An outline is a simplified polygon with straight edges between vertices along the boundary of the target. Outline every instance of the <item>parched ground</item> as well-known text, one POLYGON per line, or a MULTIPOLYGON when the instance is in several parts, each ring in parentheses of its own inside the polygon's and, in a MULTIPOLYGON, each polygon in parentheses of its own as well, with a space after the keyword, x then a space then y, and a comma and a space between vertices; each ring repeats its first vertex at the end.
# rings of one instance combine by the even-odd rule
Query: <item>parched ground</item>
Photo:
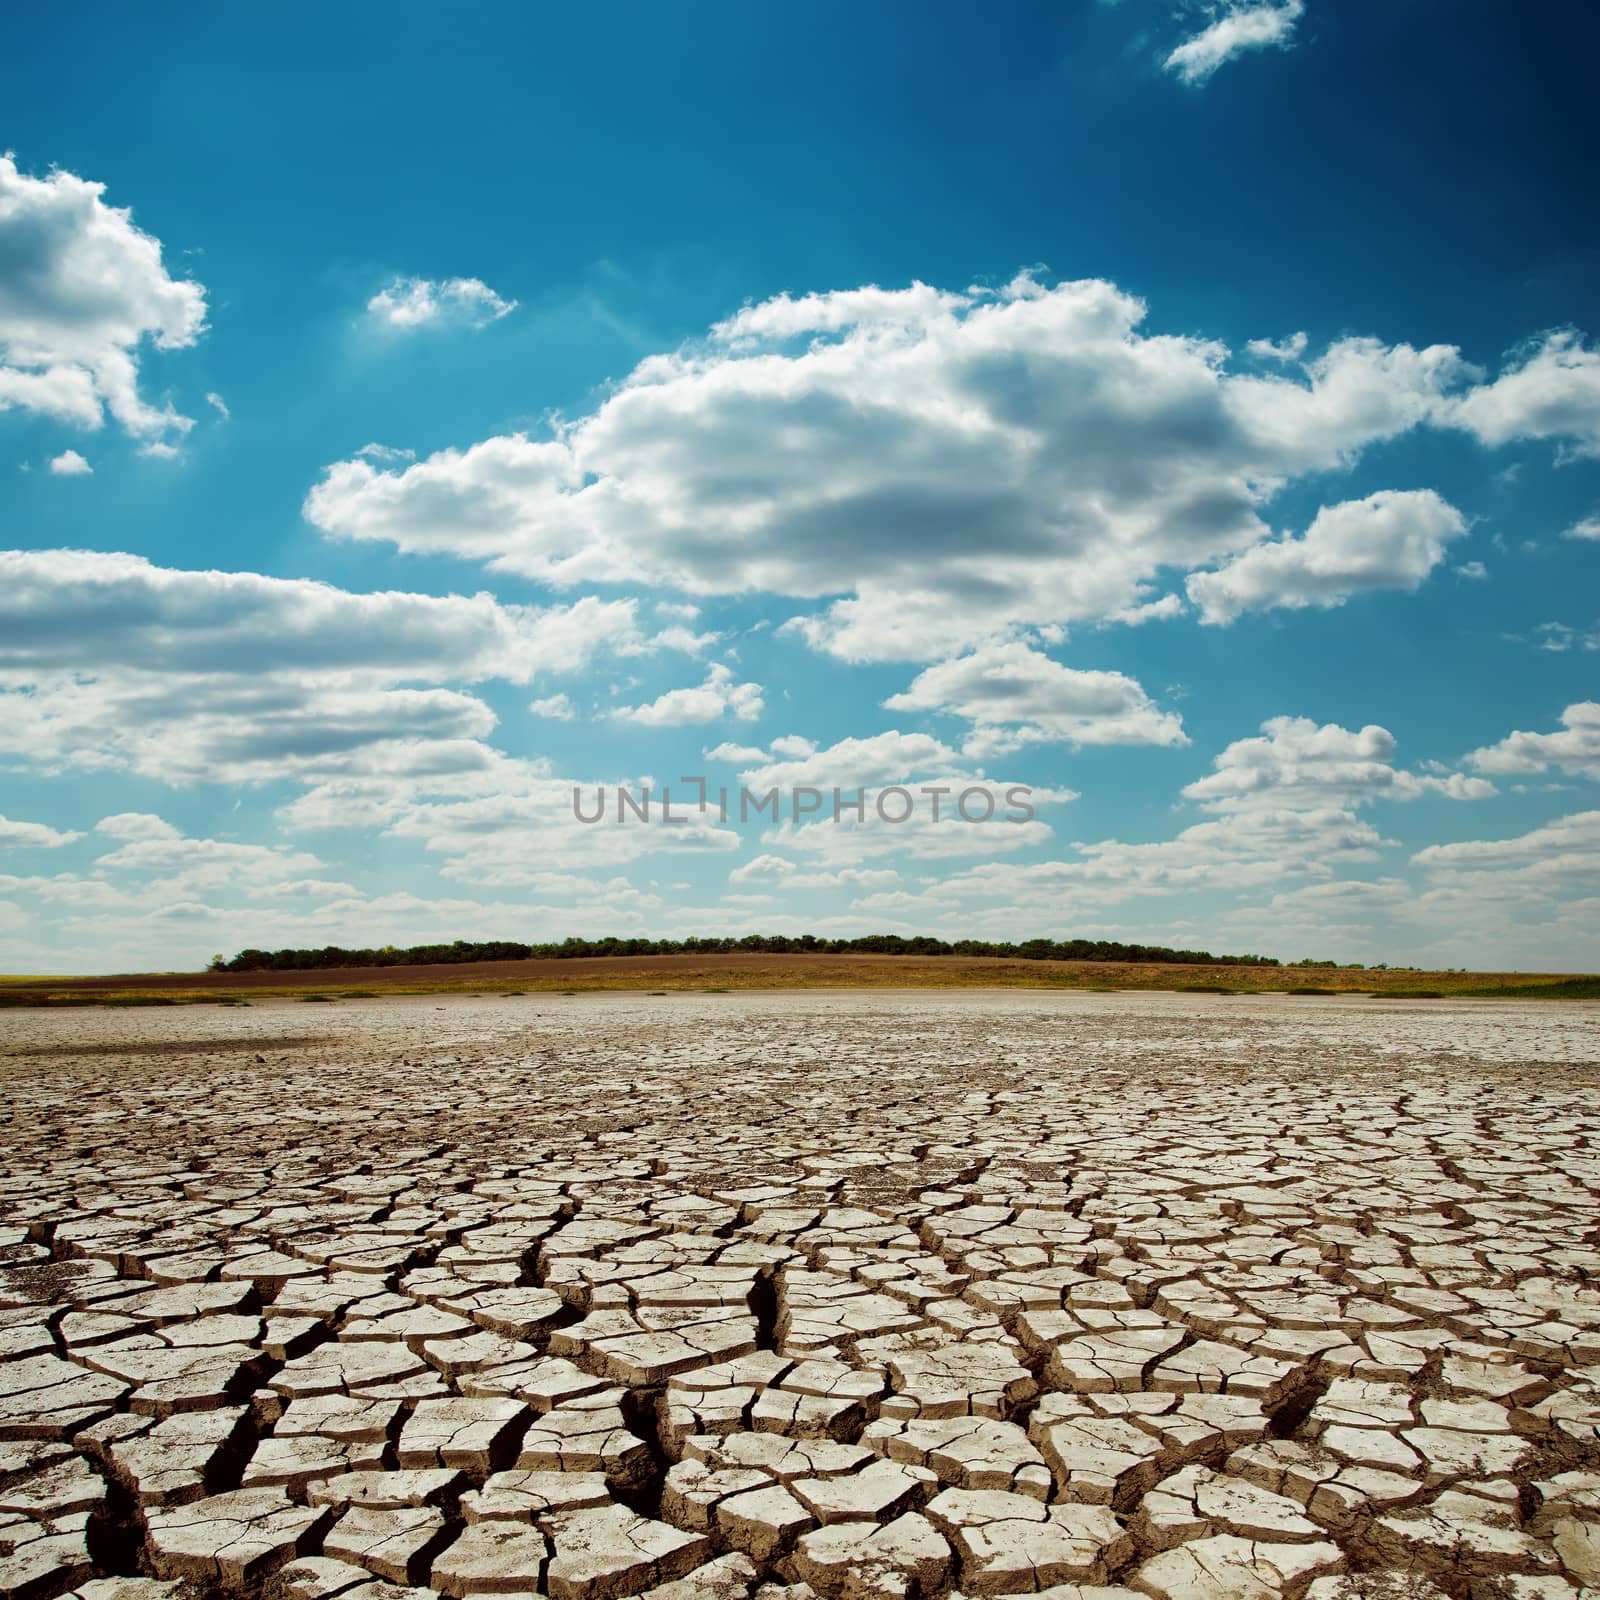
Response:
POLYGON ((1566 1600, 1600 1576, 1600 1006, 1120 994, 809 994, 438 997, 213 1011, 9 1011, 1 1021, 0 1596, 149 1600, 201 1590, 296 1600, 543 1594, 563 1600, 812 1600, 1054 1594, 1062 1600, 1260 1600, 1267 1596, 1566 1600))

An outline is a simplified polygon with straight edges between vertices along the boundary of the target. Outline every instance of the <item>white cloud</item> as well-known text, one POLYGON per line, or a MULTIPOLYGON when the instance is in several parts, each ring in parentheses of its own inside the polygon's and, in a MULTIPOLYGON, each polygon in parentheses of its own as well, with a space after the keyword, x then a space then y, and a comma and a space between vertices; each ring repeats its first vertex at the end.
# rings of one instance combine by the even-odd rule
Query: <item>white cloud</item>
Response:
POLYGON ((75 842, 83 837, 81 832, 60 831, 44 824, 11 819, 0 815, 0 848, 56 848, 75 842))
POLYGON ((1217 20, 1170 52, 1163 65, 1190 85, 1203 85, 1222 64, 1247 51, 1270 47, 1288 48, 1292 43, 1295 26, 1304 11, 1303 0, 1282 0, 1281 4, 1232 4, 1217 20))
POLYGON ((576 669, 600 648, 637 653, 644 648, 632 600, 602 601, 592 597, 545 609, 501 604, 488 594, 440 597, 395 591, 358 594, 312 580, 273 578, 249 572, 196 571, 158 567, 138 555, 68 550, 0 551, 0 671, 61 669, 81 673, 112 662, 151 671, 255 674, 275 670, 364 673, 393 680, 451 677, 472 682, 494 677, 525 683, 539 673, 576 669))
POLYGON ((1407 883, 1395 878, 1311 882, 1274 895, 1263 905, 1247 905, 1226 913, 1224 920, 1229 929, 1249 929, 1248 938, 1255 949, 1269 942, 1281 949, 1287 946, 1327 959, 1378 960, 1380 952, 1373 947, 1376 938, 1392 939, 1397 925, 1409 922, 1415 911, 1415 900, 1407 883))
POLYGON ((1476 387, 1449 407, 1446 415, 1456 425, 1468 429, 1485 445, 1496 446, 1523 439, 1555 439, 1564 441, 1571 456, 1600 457, 1600 350, 1586 348, 1581 333, 1567 329, 1549 332, 1517 354, 1520 359, 1493 382, 1476 387))
POLYGON ((729 742, 723 742, 703 752, 707 759, 738 764, 766 761, 767 753, 758 747, 744 746, 729 742))
POLYGON ((1472 878, 1491 873, 1500 875, 1504 893, 1519 892, 1541 885, 1566 886, 1578 880, 1600 880, 1600 810, 1568 815, 1510 839, 1463 841, 1427 847, 1413 855, 1414 864, 1434 872, 1460 873, 1472 878))
POLYGON ((1192 570, 1245 550, 1270 535, 1258 509, 1289 480, 1346 466, 1367 446, 1419 426, 1469 371, 1455 350, 1346 339, 1284 371, 1230 372, 1226 348, 1203 338, 1141 333, 1145 305, 1102 280, 1046 284, 1024 274, 998 293, 868 289, 774 300, 741 311, 700 344, 646 360, 591 414, 562 425, 545 441, 509 434, 390 469, 358 457, 332 465, 305 501, 306 516, 329 535, 465 556, 547 582, 632 581, 699 594, 764 591, 831 603, 789 624, 815 646, 851 660, 937 660, 1015 626, 1171 614, 1178 602, 1149 590, 1163 569, 1192 570))
POLYGON ((787 890, 833 888, 846 886, 867 887, 892 883, 898 880, 899 872, 888 868, 845 868, 833 871, 804 870, 791 859, 771 854, 762 854, 729 873, 729 883, 777 883, 787 890))
POLYGON ((795 738, 774 740, 765 763, 739 773, 740 784, 754 796, 776 792, 784 822, 764 835, 765 842, 829 860, 848 862, 889 853, 930 858, 1010 852, 1045 841, 1052 830, 1033 815, 1035 809, 1076 800, 1075 791, 1034 787, 985 775, 942 742, 926 734, 890 730, 865 738, 849 737, 821 749, 795 738), (806 820, 802 805, 819 820, 806 820))
POLYGON ((576 714, 569 697, 564 693, 530 702, 528 708, 531 714, 537 717, 554 720, 565 721, 572 721, 576 714))
POLYGON ((1415 590, 1443 559, 1448 542, 1464 535, 1468 527, 1460 512, 1431 490, 1387 491, 1320 510, 1304 535, 1256 545, 1216 571, 1191 574, 1186 583, 1189 596, 1201 609, 1203 623, 1226 624, 1247 610, 1338 606, 1355 593, 1380 589, 1415 590))
POLYGON ((16 406, 91 430, 102 426, 106 411, 132 436, 154 440, 193 425, 169 405, 155 409, 139 395, 139 357, 146 340, 163 352, 193 345, 205 330, 205 290, 200 284, 171 278, 163 265, 161 242, 133 225, 130 211, 103 203, 104 186, 58 169, 41 179, 21 173, 10 156, 0 154, 0 256, 8 265, 0 280, 0 411, 16 406))
POLYGON ((1456 799, 1481 799, 1496 793, 1489 782, 1455 773, 1418 775, 1392 766, 1397 742, 1388 730, 1373 724, 1354 732, 1337 724, 1319 725, 1307 718, 1284 716, 1263 722, 1261 736, 1234 741, 1215 760, 1213 773, 1184 787, 1183 796, 1217 812, 1274 809, 1348 810, 1381 798, 1410 800, 1432 792, 1456 799))
POLYGON ((478 278, 456 278, 437 281, 415 277, 398 277, 368 300, 367 311, 390 329, 409 330, 427 326, 464 326, 479 329, 507 315, 518 303, 503 299, 478 278))
MULTIPOLYGON (((875 797, 869 796, 866 814, 860 818, 848 807, 836 822, 825 802, 820 821, 787 822, 763 835, 766 843, 812 855, 825 862, 846 863, 896 856, 922 861, 1007 854, 1044 845, 1053 833, 1049 825, 1020 811, 1005 810, 1006 786, 978 781, 948 785, 938 819, 933 818, 928 799, 913 790, 914 808, 904 822, 887 821, 874 809, 875 797), (956 813, 957 797, 967 791, 987 790, 997 805, 993 817, 984 817, 980 801, 970 802, 970 821, 956 813)), ((1056 791, 1051 799, 1077 798, 1068 792, 1056 791)), ((1043 803, 1041 793, 1034 791, 1033 803, 1043 803)))
POLYGON ((715 632, 696 633, 686 626, 676 624, 663 629, 651 637, 651 644, 656 647, 674 650, 685 654, 698 655, 717 643, 721 636, 715 632))
POLYGON ((1078 745, 1175 745, 1187 743, 1179 716, 1159 710, 1135 680, 1117 672, 1070 669, 1020 641, 983 646, 972 654, 927 668, 906 689, 883 702, 889 710, 938 712, 961 717, 975 725, 965 745, 966 755, 980 757, 1013 751, 1026 744, 1063 742, 1078 745))
POLYGON ((956 751, 930 735, 889 730, 867 737, 847 737, 823 749, 807 740, 774 740, 770 754, 755 752, 759 763, 739 773, 740 780, 751 789, 804 787, 852 789, 903 782, 915 776, 932 777, 961 769, 962 762, 956 751))
POLYGON ((94 679, 0 673, 0 757, 43 770, 128 771, 168 784, 261 783, 334 774, 469 770, 485 763, 485 739, 495 725, 495 716, 481 700, 460 691, 369 686, 345 688, 283 672, 258 678, 103 670, 94 679))
POLYGON ((669 727, 709 723, 727 715, 746 722, 760 717, 764 705, 761 685, 749 682, 738 682, 729 668, 719 663, 712 665, 702 685, 669 690, 651 702, 633 707, 620 707, 611 712, 614 718, 643 726, 669 727))
MULTIPOLYGON (((48 878, 0 878, 0 888, 32 894, 51 907, 52 932, 59 936, 79 927, 102 939, 113 938, 117 920, 146 922, 155 918, 203 919, 240 926, 240 910, 220 904, 219 897, 236 890, 254 895, 278 893, 311 870, 322 865, 313 854, 287 847, 188 837, 156 815, 128 813, 103 818, 94 831, 118 843, 95 858, 90 877, 66 873, 48 878)), ((152 961, 150 945, 140 952, 144 967, 163 964, 161 954, 152 961)), ((74 833, 55 842, 68 842, 85 836, 74 833)), ((259 907, 254 901, 249 912, 252 922, 259 907)), ((329 885, 336 892, 347 886, 329 885)))
POLYGON ((465 938, 545 937, 643 930, 646 917, 659 918, 659 901, 616 878, 599 880, 544 874, 535 887, 560 903, 453 896, 433 898, 408 892, 369 894, 347 883, 304 875, 305 864, 316 859, 303 851, 177 836, 154 847, 116 851, 96 862, 98 877, 0 878, 0 890, 35 896, 48 910, 24 922, 28 943, 0 944, 10 969, 47 967, 51 972, 194 967, 215 949, 233 950, 243 941, 268 948, 331 943, 352 946, 465 938), (47 953, 36 941, 45 926, 55 941, 47 953))
POLYGON ((674 821, 665 821, 660 812, 660 789, 646 780, 611 775, 600 785, 555 774, 547 762, 528 762, 485 750, 479 767, 454 771, 337 776, 321 782, 278 810, 279 821, 293 830, 375 828, 392 837, 419 841, 426 851, 442 858, 441 875, 461 883, 543 885, 551 873, 579 867, 615 867, 660 852, 719 852, 737 849, 741 836, 719 823, 714 810, 696 811, 694 789, 672 786, 674 821), (637 801, 649 791, 653 797, 647 821, 630 813, 625 824, 618 821, 616 795, 620 787, 637 801), (595 818, 597 786, 601 793, 600 820, 581 821, 575 813, 575 798, 582 803, 584 817, 595 818))
POLYGON ((1021 864, 995 863, 976 866, 940 885, 941 891, 967 899, 1000 899, 1013 916, 1049 916, 1056 927, 1089 909, 1124 906, 1130 897, 1239 890, 1276 884, 1289 878, 1330 878, 1336 866, 1372 859, 1385 842, 1371 826, 1340 807, 1276 807, 1228 814, 1189 826, 1172 838, 1145 842, 1110 840, 1073 843, 1074 857, 1021 864))
POLYGON ((1568 705, 1561 715, 1562 729, 1549 733, 1515 731, 1496 744, 1472 752, 1466 760, 1479 771, 1501 775, 1545 772, 1554 768, 1570 776, 1600 781, 1600 703, 1588 701, 1568 705))
MULTIPOLYGON (((1575 648, 1588 652, 1600 651, 1600 624, 1586 630, 1575 628, 1567 624, 1552 621, 1534 625, 1532 642, 1542 651, 1555 654, 1565 653, 1575 648)), ((1514 641, 1518 636, 1506 635, 1514 641)))
POLYGON ((205 394, 206 403, 212 407, 224 421, 231 419, 231 410, 221 395, 213 391, 205 394))
POLYGON ((1600 540, 1600 515, 1593 515, 1577 522, 1563 534, 1563 538, 1594 541, 1600 540))
POLYGON ((1458 565, 1455 570, 1459 578, 1472 581, 1486 581, 1490 574, 1485 564, 1480 560, 1471 560, 1458 565))
POLYGON ((175 898, 195 896, 227 886, 258 885, 300 876, 323 865, 314 854, 283 847, 179 836, 135 838, 97 859, 96 869, 146 875, 160 879, 164 894, 175 898))
POLYGON ((96 823, 96 831, 117 839, 129 842, 160 839, 174 840, 182 837, 180 830, 154 813, 129 813, 110 814, 96 823))
POLYGON ((159 568, 138 556, 57 550, 0 552, 0 753, 32 765, 128 768, 168 782, 242 781, 343 772, 472 770, 483 766, 494 715, 482 701, 440 682, 526 681, 577 670, 600 651, 637 655, 650 647, 636 626, 636 602, 585 599, 548 609, 502 605, 488 595, 440 597, 402 593, 357 594, 312 581, 159 568))
POLYGON ((1275 341, 1268 339, 1253 339, 1247 342, 1248 352, 1260 359, 1283 363, 1299 362, 1303 357, 1309 342, 1307 333, 1298 331, 1286 339, 1275 341))
POLYGON ((54 476, 74 476, 91 475, 94 469, 85 458, 75 450, 67 449, 49 460, 49 471, 54 476))
POLYGON ((761 882, 779 882, 799 871, 797 864, 790 859, 770 854, 761 854, 729 872, 729 881, 738 883, 761 882))
POLYGON ((851 909, 860 912, 887 912, 899 915, 927 912, 936 908, 947 909, 954 905, 954 901, 935 890, 914 891, 896 890, 865 895, 851 901, 851 909))

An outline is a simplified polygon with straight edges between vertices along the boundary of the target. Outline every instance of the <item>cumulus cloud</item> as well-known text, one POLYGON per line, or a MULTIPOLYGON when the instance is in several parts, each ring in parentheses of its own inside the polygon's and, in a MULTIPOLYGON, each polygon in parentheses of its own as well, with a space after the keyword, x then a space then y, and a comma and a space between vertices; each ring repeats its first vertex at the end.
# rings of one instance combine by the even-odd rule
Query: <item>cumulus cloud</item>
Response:
POLYGON ((1330 942, 1340 942, 1345 950, 1366 960, 1377 959, 1371 944, 1376 930, 1408 918, 1415 908, 1410 887, 1402 879, 1390 878, 1310 882, 1271 896, 1265 904, 1242 907, 1228 913, 1225 919, 1230 927, 1248 927, 1256 939, 1266 930, 1276 942, 1294 941, 1301 949, 1313 948, 1321 955, 1327 955, 1330 942))
MULTIPOLYGON (((1455 774, 1416 774, 1394 768, 1395 736, 1375 725, 1356 731, 1299 717, 1278 717, 1262 725, 1261 737, 1233 741, 1214 761, 1214 772, 1182 789, 1182 798, 1217 813, 1168 838, 1077 840, 1055 861, 993 862, 970 867, 938 884, 938 896, 957 899, 963 907, 963 927, 992 929, 1023 916, 1032 928, 1073 932, 1092 917, 1150 896, 1224 895, 1319 883, 1328 886, 1319 904, 1357 906, 1361 894, 1334 889, 1335 874, 1375 859, 1394 843, 1357 815, 1358 808, 1381 798, 1415 798, 1428 793, 1470 799, 1495 792, 1488 782, 1455 774)), ((1306 906, 1292 912, 1239 912, 1237 925, 1271 932, 1307 922, 1306 906)), ((1172 942, 1169 930, 1141 934, 1152 942, 1172 942)))
POLYGON ((1243 53, 1268 47, 1288 48, 1292 44, 1295 27, 1304 10, 1303 0, 1284 0, 1279 4, 1232 4, 1213 23, 1171 51, 1163 65, 1189 85, 1203 85, 1221 65, 1243 53))
POLYGON ((1182 796, 1214 811, 1309 809, 1346 810, 1383 798, 1410 800, 1432 793, 1456 799, 1483 799, 1497 792, 1487 781, 1458 774, 1416 774, 1392 765, 1397 743, 1389 730, 1373 724, 1354 731, 1332 723, 1320 726, 1308 718, 1281 716, 1262 723, 1261 735, 1232 742, 1214 759, 1214 772, 1184 787, 1182 796))
MULTIPOLYGON (((467 828, 451 837, 449 819, 435 818, 440 835, 424 839, 428 849, 444 843, 483 870, 475 882, 503 881, 541 897, 487 900, 456 894, 435 899, 408 892, 373 894, 320 873, 318 856, 298 846, 187 836, 158 816, 128 813, 104 819, 94 831, 117 843, 93 861, 92 876, 64 873, 49 877, 0 874, 0 893, 33 897, 44 910, 34 918, 30 934, 47 930, 55 942, 48 958, 52 970, 193 966, 216 948, 235 948, 242 939, 269 947, 292 944, 379 945, 390 942, 517 935, 555 937, 574 931, 593 935, 642 927, 647 916, 658 917, 662 901, 613 874, 593 877, 549 870, 547 856, 529 848, 526 813, 519 858, 467 828)), ((41 949, 30 943, 26 959, 39 962, 41 949)))
POLYGON ((889 730, 867 737, 847 737, 821 749, 809 740, 775 739, 767 752, 755 752, 756 762, 739 773, 741 781, 753 788, 809 786, 824 789, 853 789, 906 781, 911 778, 958 770, 963 765, 957 752, 930 735, 889 730))
POLYGON ((892 857, 926 861, 1004 855, 1038 847, 1049 841, 1053 829, 1045 822, 1023 812, 1009 813, 1003 808, 1004 787, 977 782, 949 785, 939 817, 933 817, 928 801, 914 794, 915 807, 904 822, 887 822, 873 808, 873 797, 863 818, 847 808, 837 823, 826 816, 822 821, 787 822, 763 836, 765 840, 779 847, 812 855, 824 863, 848 863, 892 857), (994 816, 985 816, 981 799, 969 802, 969 816, 959 815, 955 809, 959 795, 987 788, 998 803, 994 816))
POLYGON ((75 450, 67 449, 51 459, 49 463, 49 472, 56 476, 79 476, 92 474, 93 468, 85 458, 75 450))
POLYGON ((1046 284, 1025 273, 1000 291, 850 290, 761 302, 719 325, 704 342, 643 361, 593 413, 561 425, 547 440, 506 434, 405 465, 355 458, 332 465, 307 497, 305 515, 332 537, 387 541, 406 551, 444 551, 548 582, 634 581, 696 594, 764 591, 832 603, 789 624, 815 646, 851 660, 937 660, 1014 626, 1171 614, 1178 602, 1149 591, 1162 569, 1192 570, 1244 551, 1270 535, 1258 509, 1289 480, 1346 466, 1367 446, 1423 424, 1470 371, 1452 347, 1415 348, 1352 337, 1272 371, 1231 372, 1226 347, 1202 338, 1144 333, 1145 304, 1102 280, 1046 284))
POLYGON ((820 871, 804 868, 790 858, 764 853, 728 873, 730 883, 766 883, 779 885, 786 890, 880 886, 898 881, 899 873, 892 868, 846 868, 820 871))
POLYGON ((1076 800, 1075 791, 1026 786, 1017 781, 992 777, 933 736, 889 730, 871 737, 848 737, 823 748, 797 738, 774 740, 763 762, 739 773, 739 782, 753 794, 775 793, 784 822, 764 834, 765 842, 836 863, 892 854, 931 858, 1010 852, 1044 842, 1052 829, 1034 815, 1037 809, 1076 800), (802 801, 819 820, 805 820, 802 801))
POLYGON ((96 831, 117 839, 129 842, 158 839, 174 840, 182 837, 180 830, 155 813, 128 813, 109 814, 96 824, 96 831))
POLYGON ((546 719, 562 721, 574 720, 576 713, 568 696, 564 692, 553 696, 535 700, 530 703, 528 709, 532 715, 546 719))
POLYGON ((1561 729, 1548 733, 1514 731, 1498 743, 1472 752, 1466 760, 1479 771, 1499 775, 1540 773, 1555 769, 1567 775, 1592 780, 1600 780, 1600 703, 1589 701, 1568 705, 1561 715, 1561 729))
POLYGON ((397 277, 368 301, 367 311, 387 328, 406 331, 432 326, 463 326, 478 329, 502 318, 517 307, 517 301, 503 299, 478 278, 455 278, 436 281, 418 277, 397 277))
POLYGON ((751 721, 759 717, 764 707, 762 685, 737 681, 731 669, 721 664, 713 664, 701 685, 668 690, 650 703, 614 709, 612 716, 619 720, 650 727, 669 727, 708 723, 729 716, 738 720, 751 721))
POLYGON ((86 680, 0 673, 0 756, 50 772, 73 768, 89 771, 127 770, 168 784, 259 783, 337 773, 471 769, 484 763, 484 740, 497 721, 487 705, 473 695, 454 690, 375 687, 340 688, 320 679, 298 681, 289 673, 255 679, 115 669, 86 680))
POLYGON ((0 752, 33 765, 127 768, 170 782, 243 781, 344 772, 474 770, 487 760, 481 742, 496 720, 480 698, 440 683, 515 682, 576 670, 600 651, 636 655, 653 647, 637 626, 635 602, 585 599, 545 609, 503 605, 487 595, 441 597, 397 592, 358 594, 313 581, 160 568, 138 556, 59 550, 0 552, 0 752))
POLYGON ((205 290, 200 284, 172 278, 163 264, 161 241, 135 227, 129 210, 104 204, 105 186, 57 169, 41 179, 20 172, 11 156, 0 155, 0 256, 8 265, 0 277, 0 410, 22 408, 91 430, 102 426, 107 412, 132 436, 153 441, 188 429, 193 422, 171 408, 150 406, 139 393, 139 360, 146 342, 165 352, 193 345, 205 329, 205 290))
POLYGON ((704 752, 706 759, 745 765, 766 760, 767 756, 765 751, 758 747, 739 745, 732 742, 722 742, 704 752))
MULTIPOLYGON (((916 915, 917 928, 954 926, 971 937, 1013 937, 1018 926, 1060 936, 1094 930, 1110 937, 1240 948, 1238 930, 1247 930, 1247 948, 1263 933, 1271 940, 1330 932, 1343 938, 1366 912, 1396 922, 1410 891, 1389 879, 1373 884, 1345 877, 1396 846, 1356 813, 1371 800, 1439 793, 1465 798, 1494 792, 1483 781, 1434 772, 1420 776, 1393 768, 1394 739, 1380 727, 1355 731, 1284 717, 1264 725, 1263 738, 1235 741, 1217 758, 1215 775, 1183 790, 1183 797, 1216 813, 1167 837, 1144 840, 1113 838, 1074 841, 1055 859, 982 861, 889 899, 874 897, 855 906, 916 915), (1197 927, 1170 906, 1186 896, 1202 896, 1205 921, 1197 927), (1256 890, 1274 896, 1268 906, 1229 905, 1233 897, 1256 890), (1146 900, 1167 902, 1160 915, 1130 923, 1146 900)), ((1457 926, 1467 903, 1459 885, 1406 912, 1439 928, 1457 926)), ((1518 893, 1498 884, 1471 890, 1480 922, 1486 897, 1518 893)), ((748 878, 783 881, 783 868, 764 864, 748 878)), ((1356 954, 1373 955, 1369 942, 1356 954)))
POLYGON ((1579 881, 1600 879, 1600 810, 1567 815, 1521 835, 1506 839, 1462 841, 1428 847, 1414 854, 1413 863, 1432 872, 1470 875, 1497 874, 1508 893, 1535 884, 1563 886, 1579 881))
POLYGON ((1138 896, 1238 890, 1279 883, 1287 878, 1330 878, 1336 867, 1373 859, 1385 842, 1371 826, 1340 807, 1278 807, 1229 814, 1188 826, 1172 838, 1143 842, 1118 840, 1074 841, 1071 855, 1055 861, 981 864, 941 883, 940 891, 968 902, 997 898, 1015 915, 1048 916, 1052 927, 1090 910, 1122 905, 1138 896))
POLYGON ((1229 623, 1246 610, 1339 606, 1356 593, 1380 589, 1415 590, 1444 558, 1448 542, 1463 536, 1468 527, 1460 512, 1432 490, 1383 492, 1320 510, 1303 536, 1257 544, 1216 571, 1191 574, 1186 591, 1201 610, 1203 623, 1229 623))
POLYGON ((1563 533, 1563 537, 1571 539, 1595 541, 1600 540, 1600 515, 1595 515, 1580 520, 1563 533))
POLYGON ((1137 681, 1119 672, 1070 669, 1022 641, 986 645, 971 654, 924 669, 907 689, 883 702, 889 710, 940 712, 964 718, 975 726, 964 747, 966 755, 979 757, 1013 751, 1026 744, 1062 742, 1077 745, 1175 745, 1187 743, 1179 716, 1158 709, 1137 681))
POLYGON ((441 875, 461 883, 541 886, 551 873, 584 866, 612 868, 660 852, 723 852, 739 846, 739 833, 721 824, 714 809, 696 811, 692 789, 673 790, 674 821, 662 817, 659 791, 646 778, 612 773, 599 784, 556 774, 547 761, 526 761, 486 749, 479 767, 452 771, 336 776, 318 783, 278 810, 279 821, 294 831, 363 828, 414 841, 442 860, 441 875), (630 812, 625 826, 618 820, 617 789, 637 798, 653 791, 655 797, 646 819, 630 812))
POLYGON ((10 819, 0 814, 0 848, 56 848, 75 842, 83 837, 82 832, 60 831, 45 824, 10 819))
POLYGON ((1514 362, 1495 381, 1475 387, 1448 407, 1448 418, 1487 445, 1496 446, 1523 439, 1562 440, 1571 456, 1600 457, 1600 350, 1589 349, 1578 331, 1567 329, 1548 333, 1517 354, 1514 362))
POLYGON ((314 854, 290 848, 183 836, 174 830, 172 834, 131 839, 96 860, 99 871, 118 871, 160 877, 170 895, 175 888, 186 897, 229 886, 250 886, 298 877, 323 865, 314 854))
POLYGON ((1284 339, 1276 341, 1269 339, 1253 339, 1247 342, 1247 351, 1261 360, 1285 363, 1298 361, 1303 357, 1309 342, 1308 335, 1302 330, 1284 339))
POLYGON ((152 671, 254 674, 277 670, 360 673, 400 680, 448 677, 470 682, 496 677, 523 683, 541 673, 578 667, 600 648, 636 653, 646 648, 632 600, 604 601, 591 597, 545 609, 503 605, 486 593, 440 597, 396 591, 358 594, 313 580, 273 578, 249 572, 198 571, 158 567, 139 555, 59 550, 0 552, 0 671, 61 669, 81 673, 112 662, 152 671))

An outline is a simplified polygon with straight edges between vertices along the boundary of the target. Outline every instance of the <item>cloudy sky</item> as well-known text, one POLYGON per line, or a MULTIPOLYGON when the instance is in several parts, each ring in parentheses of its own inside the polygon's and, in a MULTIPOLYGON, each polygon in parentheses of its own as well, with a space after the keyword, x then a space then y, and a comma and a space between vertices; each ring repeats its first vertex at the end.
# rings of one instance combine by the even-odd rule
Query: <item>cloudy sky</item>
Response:
POLYGON ((0 972, 183 968, 243 946, 765 931, 1125 938, 1282 956, 1564 970, 1600 968, 1600 235, 1591 81, 1600 17, 1590 5, 1299 0, 1060 0, 995 8, 820 4, 797 16, 710 0, 698 6, 483 7, 458 28, 407 2, 301 14, 247 3, 183 22, 108 4, 15 13, 0 75, 0 681, 0 972), (695 793, 694 777, 735 797, 672 825, 576 821, 573 786, 695 793), (1033 815, 931 816, 924 790, 1020 789, 1033 815), (921 807, 905 825, 880 822, 870 796, 905 786, 921 807), (785 815, 738 818, 738 788, 781 790, 785 815), (832 790, 868 793, 866 820, 829 814, 832 790))

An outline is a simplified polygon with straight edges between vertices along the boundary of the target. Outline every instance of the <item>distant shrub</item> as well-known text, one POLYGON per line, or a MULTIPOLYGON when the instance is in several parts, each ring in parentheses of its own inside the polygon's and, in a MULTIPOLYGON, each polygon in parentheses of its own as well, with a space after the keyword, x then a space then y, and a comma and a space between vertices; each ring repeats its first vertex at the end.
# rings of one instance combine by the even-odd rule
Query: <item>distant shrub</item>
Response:
POLYGON ((1060 941, 1040 938, 1014 943, 964 939, 952 942, 926 936, 879 934, 847 939, 755 934, 740 937, 689 937, 682 940, 608 937, 594 940, 571 937, 557 943, 475 942, 462 941, 413 947, 286 949, 274 951, 246 948, 227 961, 215 957, 210 970, 234 973, 252 971, 294 972, 338 968, 452 964, 535 959, 741 953, 913 955, 1130 963, 1277 967, 1278 959, 1254 954, 1226 955, 1104 940, 1075 939, 1060 941))

